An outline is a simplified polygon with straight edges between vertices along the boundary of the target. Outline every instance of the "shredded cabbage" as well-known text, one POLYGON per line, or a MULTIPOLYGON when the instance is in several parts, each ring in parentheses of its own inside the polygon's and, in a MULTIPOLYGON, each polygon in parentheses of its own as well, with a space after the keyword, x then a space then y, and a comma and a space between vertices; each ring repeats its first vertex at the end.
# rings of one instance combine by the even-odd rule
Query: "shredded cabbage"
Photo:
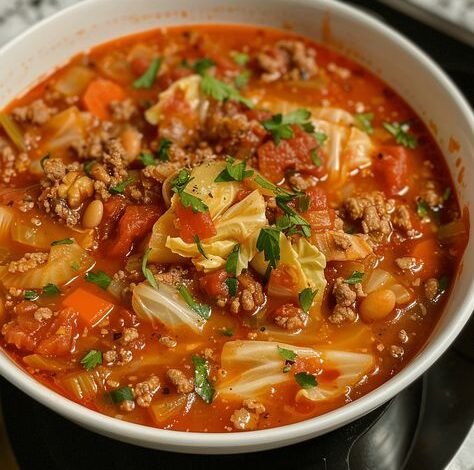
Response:
POLYGON ((159 289, 155 289, 144 283, 140 283, 133 289, 132 306, 135 312, 141 319, 153 323, 160 322, 172 331, 182 326, 186 326, 197 333, 201 333, 206 323, 205 319, 192 310, 181 296, 176 288, 163 284, 159 284, 159 289))
POLYGON ((329 230, 321 233, 312 233, 311 240, 314 244, 325 256, 327 261, 347 261, 363 259, 369 255, 374 253, 367 241, 362 236, 354 234, 345 234, 343 235, 339 232, 329 230), (341 248, 340 244, 336 244, 336 239, 342 236, 350 242, 350 246, 345 250, 341 248))
POLYGON ((403 285, 390 273, 377 267, 363 283, 364 290, 368 294, 377 290, 384 289, 389 289, 393 291, 396 297, 396 304, 405 304, 412 300, 414 296, 412 291, 403 285))

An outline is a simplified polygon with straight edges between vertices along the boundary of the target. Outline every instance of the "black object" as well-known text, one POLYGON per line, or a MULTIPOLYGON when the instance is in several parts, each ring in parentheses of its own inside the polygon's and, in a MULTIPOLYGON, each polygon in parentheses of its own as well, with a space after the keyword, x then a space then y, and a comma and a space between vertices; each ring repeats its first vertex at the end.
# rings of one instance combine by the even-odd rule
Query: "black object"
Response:
MULTIPOLYGON (((474 420, 474 318, 450 350, 419 380, 391 401, 356 422, 319 438, 285 448, 259 453, 216 456, 188 455, 149 450, 117 442, 87 431, 65 420, 28 397, 0 378, 1 400, 6 426, 15 455, 22 470, 93 470, 152 469, 206 470, 270 468, 274 470, 338 470, 342 469, 369 470, 418 470, 424 468, 431 470, 442 470, 451 460, 462 443, 474 420)), ((473 52, 471 48, 385 6, 370 0, 353 0, 351 3, 375 14, 410 38, 436 60, 458 85, 472 104, 474 99, 473 52)))

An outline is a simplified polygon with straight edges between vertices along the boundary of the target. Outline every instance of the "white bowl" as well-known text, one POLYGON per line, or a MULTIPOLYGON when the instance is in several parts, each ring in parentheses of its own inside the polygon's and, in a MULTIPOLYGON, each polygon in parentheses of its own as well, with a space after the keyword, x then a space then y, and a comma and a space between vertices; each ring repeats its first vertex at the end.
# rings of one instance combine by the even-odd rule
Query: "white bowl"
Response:
MULTIPOLYGON (((441 69, 414 45, 378 20, 344 4, 328 0, 167 0, 87 0, 67 9, 35 26, 0 50, 0 108, 5 105, 55 68, 63 64, 74 55, 95 45, 121 36, 162 26, 198 23, 242 23, 284 27, 330 45, 361 63, 380 76, 410 104, 431 129, 448 162, 462 206, 469 208, 474 199, 474 186, 465 183, 473 180, 474 162, 474 117, 467 103, 441 69), (459 151, 452 145, 453 139, 459 144, 459 151)), ((461 269, 443 315, 425 346, 403 370, 377 389, 350 404, 321 416, 298 423, 267 430, 228 434, 179 432, 152 428, 126 422, 105 416, 70 401, 42 385, 21 369, 4 353, 0 353, 0 374, 33 398, 67 418, 91 430, 116 439, 148 447, 181 452, 206 453, 234 453, 269 449, 302 441, 333 430, 358 418, 384 403, 410 384, 430 367, 450 345, 467 321, 474 307, 474 246, 471 239, 466 250, 461 269)), ((471 210, 470 223, 474 225, 471 210)))

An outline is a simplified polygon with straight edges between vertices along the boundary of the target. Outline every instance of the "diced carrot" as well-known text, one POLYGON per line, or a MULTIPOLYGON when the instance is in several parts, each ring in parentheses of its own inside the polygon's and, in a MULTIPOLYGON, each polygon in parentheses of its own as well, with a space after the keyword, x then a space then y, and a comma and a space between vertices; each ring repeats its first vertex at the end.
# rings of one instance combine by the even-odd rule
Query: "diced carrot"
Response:
POLYGON ((118 224, 117 236, 110 241, 108 248, 108 254, 113 257, 124 257, 129 253, 136 241, 142 238, 150 232, 154 224, 159 217, 162 211, 156 206, 150 206, 128 205, 118 224))
POLYGON ((48 356, 62 356, 68 354, 74 349, 75 339, 77 332, 77 318, 78 314, 75 308, 64 308, 53 321, 45 335, 45 337, 38 345, 35 350, 36 353, 48 356))
POLYGON ((412 256, 423 263, 422 271, 418 274, 424 279, 437 276, 440 271, 440 254, 441 248, 437 241, 433 238, 429 238, 421 241, 416 244, 413 249, 411 255, 412 256))
POLYGON ((88 327, 93 327, 103 319, 115 307, 112 303, 85 289, 78 287, 67 295, 62 302, 63 306, 71 308, 78 312, 81 322, 88 327))
POLYGON ((191 207, 185 208, 180 202, 176 206, 176 213, 178 224, 180 237, 187 243, 193 243, 196 235, 202 240, 212 237, 217 233, 214 224, 208 211, 204 212, 194 212, 191 207))
POLYGON ((102 120, 109 120, 111 117, 109 109, 109 104, 113 101, 123 101, 127 96, 123 88, 112 81, 101 78, 96 78, 88 86, 82 98, 83 103, 87 110, 97 117, 102 120))
POLYGON ((382 148, 374 164, 374 170, 376 175, 380 178, 384 190, 388 195, 393 196, 397 195, 407 185, 407 174, 408 170, 407 161, 408 160, 405 148, 401 146, 387 146, 382 148))
POLYGON ((215 298, 220 297, 224 297, 228 294, 228 289, 225 283, 226 278, 227 279, 228 275, 224 269, 216 271, 203 275, 199 280, 200 286, 203 291, 210 297, 215 298))

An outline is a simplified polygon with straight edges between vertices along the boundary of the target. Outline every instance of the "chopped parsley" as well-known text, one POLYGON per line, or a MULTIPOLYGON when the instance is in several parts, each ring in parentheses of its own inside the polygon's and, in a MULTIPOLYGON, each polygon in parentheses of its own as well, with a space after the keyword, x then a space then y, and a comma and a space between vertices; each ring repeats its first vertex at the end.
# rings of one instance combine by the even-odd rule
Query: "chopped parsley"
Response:
POLYGON ((171 187, 174 192, 178 193, 183 192, 186 186, 192 179, 188 170, 186 169, 182 169, 178 174, 171 182, 171 187))
POLYGON ((304 389, 311 389, 317 386, 317 381, 315 376, 306 372, 300 372, 295 374, 295 379, 299 386, 304 389))
POLYGON ((45 296, 49 296, 47 297, 54 296, 60 294, 61 291, 60 290, 55 284, 49 283, 43 287, 42 291, 42 295, 45 296))
POLYGON ((162 63, 162 58, 157 58, 152 61, 147 69, 142 76, 141 76, 133 82, 133 88, 138 89, 148 89, 152 88, 155 82, 158 73, 162 63))
POLYGON ((247 85, 251 75, 251 72, 248 70, 243 70, 235 77, 234 82, 235 86, 240 89, 241 88, 243 88, 247 85))
POLYGON ((209 404, 212 402, 214 395, 214 390, 209 380, 209 368, 206 360, 201 357, 197 355, 193 355, 192 360, 194 367, 194 374, 195 390, 198 395, 202 398, 205 403, 209 404))
POLYGON ((313 303, 315 297, 318 291, 317 288, 313 291, 310 287, 306 288, 300 292, 298 297, 300 306, 302 310, 306 313, 309 311, 313 303))
POLYGON ((178 291, 190 308, 200 316, 206 320, 210 319, 211 313, 211 306, 197 302, 192 296, 188 289, 183 285, 178 288, 178 291))
POLYGON ((104 272, 100 270, 96 272, 90 271, 85 275, 85 280, 88 282, 95 284, 104 290, 106 290, 109 286, 111 282, 111 278, 104 272))
POLYGON ((69 245, 74 243, 74 241, 70 238, 65 238, 65 239, 53 241, 51 244, 51 246, 64 245, 69 245))
POLYGON ((171 181, 171 187, 174 192, 178 193, 182 204, 186 208, 191 207, 194 213, 201 212, 206 212, 208 209, 207 205, 199 198, 189 193, 186 193, 184 190, 186 186, 192 179, 188 170, 182 169, 175 178, 171 181))
POLYGON ((246 170, 246 161, 237 162, 234 166, 233 164, 235 160, 231 157, 226 158, 226 168, 220 172, 218 176, 215 178, 214 182, 219 182, 242 181, 246 178, 253 176, 254 173, 253 170, 246 170))
POLYGON ((233 336, 233 332, 232 328, 228 327, 227 327, 220 331, 220 333, 222 336, 231 337, 233 336))
POLYGON ((138 159, 142 162, 144 166, 155 166, 157 165, 157 161, 154 156, 151 152, 143 152, 139 155, 138 159))
POLYGON ((292 363, 294 363, 296 359, 299 356, 294 351, 277 346, 278 352, 281 357, 287 362, 292 363))
POLYGON ((40 165, 43 170, 44 170, 44 167, 45 161, 49 159, 50 158, 50 154, 48 152, 47 154, 43 156, 40 160, 40 165))
POLYGON ((285 214, 277 220, 276 225, 280 230, 285 232, 287 235, 300 234, 308 238, 311 234, 311 225, 300 215, 290 207, 288 206, 288 202, 296 196, 289 196, 282 194, 276 196, 276 204, 285 214))
POLYGON ((403 146, 411 149, 415 149, 418 143, 417 138, 408 132, 409 130, 409 124, 405 122, 403 123, 394 123, 384 122, 383 125, 384 129, 395 137, 395 141, 403 146))
POLYGON ((239 256, 240 246, 240 244, 236 244, 233 248, 227 259, 225 267, 227 273, 234 275, 236 275, 237 268, 239 256))
POLYGON ((125 401, 133 401, 134 397, 132 389, 128 386, 125 386, 111 391, 110 394, 112 401, 117 404, 122 402, 125 401))
POLYGON ((328 138, 327 134, 326 134, 322 132, 315 131, 313 134, 314 137, 317 141, 319 146, 322 146, 326 142, 328 138))
POLYGON ((268 227, 266 228, 262 228, 259 234, 256 244, 257 250, 264 253, 264 258, 269 264, 269 268, 275 268, 277 265, 277 263, 280 259, 280 229, 273 227, 268 227))
POLYGON ((135 181, 135 179, 131 177, 130 177, 115 186, 109 188, 109 191, 114 194, 123 194, 126 188, 135 181))
POLYGON ((208 58, 201 58, 196 61, 193 65, 193 70, 194 68, 195 72, 202 76, 204 76, 208 69, 214 66, 215 66, 215 62, 212 59, 208 58))
POLYGON ((250 58, 248 54, 241 52, 232 52, 231 54, 232 58, 236 64, 243 67, 244 66, 247 64, 250 58))
POLYGON ((206 95, 211 97, 217 101, 223 102, 221 101, 233 100, 241 103, 250 108, 254 107, 252 101, 240 95, 239 91, 233 86, 207 74, 205 74, 202 79, 200 85, 201 91, 206 95))
POLYGON ((235 297, 237 293, 238 289, 238 280, 235 278, 227 278, 225 281, 225 283, 228 289, 228 292, 230 297, 235 297))
POLYGON ((92 176, 91 171, 92 167, 96 162, 96 160, 92 159, 84 162, 83 167, 85 174, 90 177, 92 176))
POLYGON ((80 263, 77 261, 75 261, 71 263, 71 267, 74 271, 78 271, 80 268, 80 263))
POLYGON ((206 259, 208 259, 208 257, 205 252, 202 246, 199 236, 196 233, 193 237, 195 243, 196 243, 199 253, 206 259))
POLYGON ((374 130, 372 126, 372 122, 374 118, 374 114, 371 112, 367 112, 369 113, 359 113, 355 115, 355 121, 358 128, 362 130, 368 134, 373 134, 374 130))
POLYGON ((309 196, 308 196, 304 194, 304 195, 299 196, 297 199, 298 206, 298 210, 301 212, 307 212, 309 208, 310 203, 310 199, 309 196))
POLYGON ((275 195, 285 195, 290 198, 298 197, 299 196, 304 195, 304 193, 298 192, 291 192, 281 187, 277 186, 264 178, 260 175, 257 174, 254 179, 255 183, 256 183, 260 186, 265 189, 271 190, 275 195))
POLYGON ((300 108, 285 115, 281 114, 275 114, 269 119, 262 122, 263 127, 269 132, 270 132, 276 145, 280 143, 282 139, 290 139, 294 136, 294 132, 291 126, 296 125, 306 132, 309 133, 314 133, 314 125, 308 120, 311 116, 311 112, 305 109, 300 108))
POLYGON ((448 278, 445 276, 444 276, 440 278, 438 282, 438 294, 442 294, 447 291, 448 285, 448 278))
POLYGON ((157 151, 157 155, 160 161, 169 161, 169 150, 172 144, 172 141, 168 139, 164 138, 163 137, 160 141, 159 147, 157 151))
POLYGON ((429 208, 428 204, 423 200, 422 199, 418 199, 416 204, 417 206, 417 213, 419 217, 423 219, 424 218, 428 216, 429 208))
POLYGON ((88 371, 93 369, 99 365, 102 364, 102 351, 93 349, 86 353, 80 362, 83 365, 84 369, 88 371))
POLYGON ((154 276, 150 269, 149 269, 147 265, 148 263, 148 258, 152 248, 148 248, 145 252, 143 256, 142 263, 142 272, 144 276, 150 285, 152 287, 157 290, 158 290, 158 285, 154 276))
POLYGON ((318 167, 322 166, 322 160, 320 156, 317 148, 313 148, 310 152, 310 154, 311 160, 316 167, 318 167))
POLYGON ((344 282, 352 285, 360 283, 362 281, 364 274, 363 272, 354 271, 344 282))
POLYGON ((34 301, 38 299, 39 298, 39 294, 36 291, 32 290, 25 290, 23 295, 25 300, 34 301))

